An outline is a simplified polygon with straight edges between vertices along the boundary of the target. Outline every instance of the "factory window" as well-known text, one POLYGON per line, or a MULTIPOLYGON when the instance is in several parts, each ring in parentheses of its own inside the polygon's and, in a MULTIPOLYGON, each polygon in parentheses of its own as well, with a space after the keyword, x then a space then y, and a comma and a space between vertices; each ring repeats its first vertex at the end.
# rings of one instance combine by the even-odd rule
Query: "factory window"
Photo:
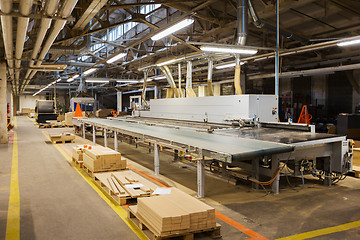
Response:
MULTIPOLYGON (((130 22, 124 24, 120 26, 115 27, 102 37, 101 38, 102 40, 111 42, 116 40, 124 36, 124 35, 138 24, 137 22, 130 22)), ((160 7, 162 5, 160 4, 152 4, 154 5, 149 5, 141 6, 140 11, 141 14, 146 14, 160 7)), ((105 47, 105 43, 98 43, 91 46, 90 49, 93 54, 95 54, 101 50, 105 47)), ((91 56, 85 55, 87 56, 82 56, 78 58, 78 60, 85 61, 91 56)), ((150 17, 153 13, 149 15, 146 18, 150 17)), ((126 20, 130 19, 130 15, 127 19, 124 20, 126 20)))

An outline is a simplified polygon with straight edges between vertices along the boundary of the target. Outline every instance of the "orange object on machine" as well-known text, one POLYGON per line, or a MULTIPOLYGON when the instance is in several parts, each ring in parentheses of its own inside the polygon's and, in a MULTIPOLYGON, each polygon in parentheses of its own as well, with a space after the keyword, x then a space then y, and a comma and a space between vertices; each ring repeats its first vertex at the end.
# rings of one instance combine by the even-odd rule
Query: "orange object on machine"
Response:
POLYGON ((79 102, 76 106, 76 108, 75 112, 74 117, 81 118, 83 117, 81 109, 79 102))
POLYGON ((310 124, 310 120, 312 119, 312 115, 308 113, 308 110, 307 105, 303 105, 301 113, 297 123, 301 123, 310 124))
POLYGON ((111 114, 114 116, 112 117, 117 117, 117 111, 113 110, 115 111, 111 111, 111 114))

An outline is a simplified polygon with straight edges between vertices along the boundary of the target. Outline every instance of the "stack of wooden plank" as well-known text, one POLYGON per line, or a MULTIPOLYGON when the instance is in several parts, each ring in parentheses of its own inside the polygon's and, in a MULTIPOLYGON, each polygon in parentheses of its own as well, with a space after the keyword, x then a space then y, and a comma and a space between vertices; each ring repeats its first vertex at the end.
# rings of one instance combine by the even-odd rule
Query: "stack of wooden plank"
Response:
POLYGON ((171 193, 150 198, 142 198, 138 199, 137 214, 146 225, 153 231, 155 235, 160 236, 169 235, 179 233, 191 232, 208 229, 215 228, 216 226, 215 209, 183 192, 175 188, 171 188, 171 193))
POLYGON ((110 195, 121 205, 125 204, 127 199, 149 196, 158 186, 152 182, 138 174, 130 170, 123 170, 125 171, 110 172, 106 172, 94 174, 95 181, 110 195))
POLYGON ((120 153, 109 148, 104 147, 97 145, 98 146, 93 146, 89 145, 85 150, 85 154, 83 156, 83 163, 85 167, 93 173, 99 172, 108 171, 122 170, 126 168, 126 160, 123 160, 120 153))
POLYGON ((65 125, 69 127, 69 126, 73 126, 73 124, 72 120, 74 116, 75 112, 67 112, 69 113, 65 113, 65 125))
POLYGON ((51 142, 54 143, 62 142, 60 143, 72 142, 70 143, 74 142, 75 136, 73 134, 69 133, 63 133, 61 134, 49 134, 51 142))
POLYGON ((156 196, 149 198, 139 198, 138 200, 137 211, 143 220, 145 224, 149 224, 156 235, 160 236, 165 234, 182 233, 188 231, 190 227, 190 216, 188 212, 183 208, 179 206, 175 202, 168 198, 164 198, 160 196, 156 196))

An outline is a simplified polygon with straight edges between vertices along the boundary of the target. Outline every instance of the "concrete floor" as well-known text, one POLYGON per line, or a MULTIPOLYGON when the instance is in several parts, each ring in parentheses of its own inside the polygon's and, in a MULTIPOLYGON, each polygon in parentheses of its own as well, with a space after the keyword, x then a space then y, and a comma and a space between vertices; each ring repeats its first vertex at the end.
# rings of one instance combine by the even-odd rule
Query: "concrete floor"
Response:
MULTIPOLYGON (((18 126, 17 130, 19 151, 19 175, 21 211, 21 239, 137 239, 137 237, 108 205, 71 166, 53 145, 49 143, 43 132, 58 132, 69 131, 69 129, 38 129, 27 117, 18 117, 18 126)), ((275 239, 360 220, 360 180, 349 177, 337 185, 329 187, 322 186, 312 179, 307 180, 303 190, 282 189, 279 195, 266 195, 263 190, 253 191, 248 184, 234 185, 210 176, 206 176, 206 197, 204 201, 213 206, 221 213, 257 233, 269 239, 275 239)), ((175 186, 191 194, 195 194, 196 188, 196 173, 192 167, 187 167, 180 163, 172 161, 173 157, 168 154, 160 153, 160 174, 158 178, 170 185, 175 186)), ((12 152, 12 144, 0 146, 0 231, 0 239, 4 239, 5 234, 10 181, 10 175, 12 152)), ((153 155, 145 148, 119 142, 119 150, 124 157, 128 158, 130 164, 140 170, 152 175, 153 161, 153 155)), ((234 223, 224 222, 218 219, 222 226, 223 239, 249 239, 248 235, 234 227, 234 223)), ((360 227, 317 237, 312 239, 360 239, 360 227)), ((69 150, 75 145, 84 143, 78 138, 75 143, 62 145, 69 150)), ((300 184, 299 179, 290 178, 291 184, 300 184)), ((286 181, 282 181, 281 188, 288 188, 286 181)), ((113 147, 113 140, 111 137, 108 141, 110 147, 113 147)), ((104 138, 98 137, 97 141, 100 145, 104 138)), ((92 135, 87 133, 87 138, 91 141, 92 135)))

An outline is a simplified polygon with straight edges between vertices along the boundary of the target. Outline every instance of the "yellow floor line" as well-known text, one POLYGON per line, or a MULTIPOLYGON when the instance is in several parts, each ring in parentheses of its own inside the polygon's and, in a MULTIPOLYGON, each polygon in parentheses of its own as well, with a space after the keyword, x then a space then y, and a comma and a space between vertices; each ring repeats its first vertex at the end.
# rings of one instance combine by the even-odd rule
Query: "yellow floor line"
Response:
MULTIPOLYGON (((94 182, 92 178, 84 173, 82 170, 77 167, 73 165, 72 166, 98 194, 117 214, 138 237, 142 240, 146 240, 148 239, 141 230, 138 229, 127 217, 127 213, 125 209, 120 206, 114 204, 97 186, 94 182)), ((57 144, 53 144, 58 151, 63 155, 68 162, 72 163, 72 161, 71 157, 60 148, 57 144)), ((49 138, 47 134, 43 131, 42 132, 45 136, 45 137, 49 138)))
MULTIPOLYGON (((7 219, 6 232, 6 240, 16 240, 20 238, 20 200, 19 189, 18 166, 18 149, 17 138, 17 134, 15 131, 13 138, 13 147, 12 162, 10 182, 10 194, 9 199, 7 219)), ((14 125, 16 129, 16 117, 15 119, 14 125)))
POLYGON ((352 222, 336 226, 322 229, 312 231, 295 235, 290 236, 278 239, 276 240, 298 240, 307 239, 319 236, 327 235, 333 233, 340 232, 360 227, 360 221, 355 221, 353 222, 352 222))

